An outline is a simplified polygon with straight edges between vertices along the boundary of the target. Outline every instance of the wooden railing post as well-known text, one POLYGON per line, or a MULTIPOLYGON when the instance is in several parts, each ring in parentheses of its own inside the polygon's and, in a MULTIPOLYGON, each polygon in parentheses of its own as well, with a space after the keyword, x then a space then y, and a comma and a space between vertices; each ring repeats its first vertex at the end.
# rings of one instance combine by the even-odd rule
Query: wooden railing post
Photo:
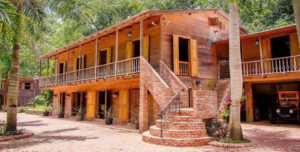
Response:
POLYGON ((116 29, 116 40, 115 44, 116 42, 115 46, 116 44, 115 51, 115 78, 117 75, 117 68, 118 54, 118 44, 119 46, 118 41, 119 37, 118 39, 119 35, 119 31, 120 30, 116 29))
POLYGON ((261 74, 263 77, 264 73, 264 67, 262 57, 262 41, 260 36, 259 41, 260 56, 261 70, 261 74))
POLYGON ((96 38, 95 52, 95 64, 94 69, 95 67, 94 71, 95 69, 94 73, 95 71, 95 80, 97 80, 97 69, 98 55, 98 38, 96 38))

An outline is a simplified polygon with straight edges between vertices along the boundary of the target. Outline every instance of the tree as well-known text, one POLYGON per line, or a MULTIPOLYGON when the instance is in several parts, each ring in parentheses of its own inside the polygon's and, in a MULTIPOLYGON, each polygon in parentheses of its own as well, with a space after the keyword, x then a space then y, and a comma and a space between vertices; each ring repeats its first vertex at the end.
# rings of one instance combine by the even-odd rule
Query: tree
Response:
POLYGON ((229 55, 230 73, 231 93, 231 97, 230 116, 228 128, 228 136, 230 139, 237 140, 237 139, 242 140, 243 136, 240 119, 240 110, 241 106, 240 104, 242 97, 243 82, 242 79, 241 57, 240 46, 240 32, 239 17, 237 7, 237 1, 235 0, 231 0, 230 8, 229 21, 229 55))
POLYGON ((298 41, 299 46, 300 44, 300 1, 298 0, 293 0, 293 4, 295 19, 295 21, 297 29, 298 41))
POLYGON ((41 1, 37 0, 11 0, 10 2, 16 9, 17 14, 16 15, 14 21, 15 28, 14 29, 13 44, 12 57, 10 69, 10 75, 8 88, 7 109, 7 121, 5 131, 15 131, 17 126, 16 121, 17 123, 17 111, 18 97, 19 79, 19 75, 20 67, 19 63, 20 59, 19 56, 20 48, 20 44, 21 40, 24 36, 25 31, 30 32, 33 27, 31 25, 42 23, 43 19, 45 15, 44 11, 41 5, 41 1), (29 23, 31 24, 24 24, 29 23))

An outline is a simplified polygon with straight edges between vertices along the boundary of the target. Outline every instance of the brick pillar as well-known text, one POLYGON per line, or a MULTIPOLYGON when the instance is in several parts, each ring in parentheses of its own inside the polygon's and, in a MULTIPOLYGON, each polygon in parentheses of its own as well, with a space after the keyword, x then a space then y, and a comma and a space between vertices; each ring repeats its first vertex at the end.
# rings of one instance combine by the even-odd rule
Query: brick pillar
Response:
POLYGON ((143 132, 148 130, 148 95, 147 90, 142 84, 139 86, 143 86, 141 87, 140 88, 140 96, 139 113, 139 132, 142 133, 143 133, 143 132))
POLYGON ((59 114, 60 110, 60 92, 58 91, 54 91, 53 94, 54 94, 53 97, 53 108, 52 115, 56 116, 57 115, 59 114))
POLYGON ((96 91, 88 91, 87 94, 87 104, 86 115, 86 119, 87 119, 91 120, 95 118, 96 110, 96 91))
POLYGON ((72 98, 71 93, 66 93, 65 104, 65 117, 70 117, 72 114, 72 98))
POLYGON ((253 99, 252 88, 252 84, 250 83, 245 83, 245 91, 246 99, 245 103, 246 111, 246 121, 249 122, 253 122, 253 99))

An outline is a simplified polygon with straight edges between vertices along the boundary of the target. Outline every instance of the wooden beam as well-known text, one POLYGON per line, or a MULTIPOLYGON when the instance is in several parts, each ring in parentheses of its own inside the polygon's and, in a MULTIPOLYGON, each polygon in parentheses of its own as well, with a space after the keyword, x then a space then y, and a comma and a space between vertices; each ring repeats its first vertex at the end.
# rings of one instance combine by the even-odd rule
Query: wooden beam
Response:
POLYGON ((96 39, 95 52, 95 67, 94 65, 95 69, 94 68, 95 71, 95 81, 97 78, 97 68, 98 54, 98 39, 96 39))
POLYGON ((115 52, 115 78, 117 75, 117 67, 118 55, 118 51, 119 43, 118 45, 119 41, 119 32, 117 31, 119 31, 117 28, 116 33, 116 37, 115 52))
POLYGON ((141 19, 140 22, 140 56, 142 56, 143 52, 143 19, 141 19))
POLYGON ((260 36, 259 39, 259 44, 260 54, 260 58, 261 70, 261 74, 263 77, 264 73, 264 69, 263 62, 262 49, 262 40, 260 36))

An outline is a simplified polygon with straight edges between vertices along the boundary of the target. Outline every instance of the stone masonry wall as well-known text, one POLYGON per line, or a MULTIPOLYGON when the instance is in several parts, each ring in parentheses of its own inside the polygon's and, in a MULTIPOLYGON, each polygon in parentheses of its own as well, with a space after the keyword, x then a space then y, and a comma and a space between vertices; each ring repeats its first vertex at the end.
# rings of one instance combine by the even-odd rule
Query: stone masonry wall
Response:
POLYGON ((204 90, 193 90, 194 104, 194 108, 195 106, 197 116, 198 116, 202 119, 207 119, 216 117, 217 111, 217 93, 216 91, 204 90))

